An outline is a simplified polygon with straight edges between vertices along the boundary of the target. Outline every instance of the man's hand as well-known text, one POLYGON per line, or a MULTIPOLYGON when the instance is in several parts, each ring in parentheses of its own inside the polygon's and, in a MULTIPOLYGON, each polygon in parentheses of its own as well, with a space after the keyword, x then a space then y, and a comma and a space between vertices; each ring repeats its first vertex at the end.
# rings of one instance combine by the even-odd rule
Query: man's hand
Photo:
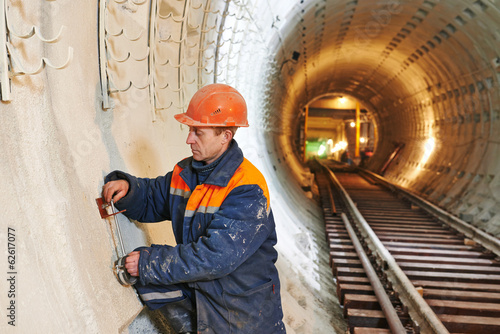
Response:
POLYGON ((118 180, 114 181, 111 181, 105 184, 103 187, 102 195, 106 203, 111 203, 109 202, 113 199, 114 203, 117 203, 116 202, 127 194, 129 189, 129 183, 125 180, 118 180))
POLYGON ((129 253, 126 259, 125 260, 125 267, 130 275, 133 276, 139 276, 138 265, 139 260, 140 256, 140 252, 139 251, 135 251, 130 253, 129 253))

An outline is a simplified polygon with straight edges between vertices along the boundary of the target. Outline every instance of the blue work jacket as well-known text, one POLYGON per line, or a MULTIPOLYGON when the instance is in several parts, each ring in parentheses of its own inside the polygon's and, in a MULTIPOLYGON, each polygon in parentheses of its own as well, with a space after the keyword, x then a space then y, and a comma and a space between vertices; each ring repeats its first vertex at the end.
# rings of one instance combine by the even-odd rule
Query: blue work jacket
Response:
POLYGON ((275 263, 277 259, 275 225, 270 205, 268 187, 262 174, 244 156, 234 140, 225 155, 203 184, 197 186, 197 176, 192 166, 192 157, 183 160, 177 164, 172 172, 154 179, 138 178, 119 171, 112 172, 105 180, 127 179, 130 186, 128 194, 115 204, 119 210, 127 209, 125 213, 129 218, 142 222, 156 222, 171 219, 177 246, 161 245, 142 249, 139 262, 139 278, 141 284, 166 285, 185 283, 195 291, 197 314, 197 328, 199 333, 215 333, 220 334, 239 333, 258 334, 285 333, 280 294, 280 283, 275 263))

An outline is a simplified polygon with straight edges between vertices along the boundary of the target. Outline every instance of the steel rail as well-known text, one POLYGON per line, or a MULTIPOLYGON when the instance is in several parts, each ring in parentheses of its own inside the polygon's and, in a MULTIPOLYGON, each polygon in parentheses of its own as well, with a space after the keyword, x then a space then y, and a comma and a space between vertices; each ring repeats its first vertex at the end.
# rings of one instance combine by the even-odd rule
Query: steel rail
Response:
POLYGON ((442 221, 471 239, 475 241, 498 256, 500 256, 500 239, 497 238, 477 228, 440 208, 428 201, 414 194, 410 191, 394 184, 382 177, 370 171, 359 168, 357 168, 358 171, 368 175, 383 183, 387 187, 394 191, 400 193, 403 197, 422 208, 428 213, 442 221))
POLYGON ((360 260, 366 274, 372 287, 390 328, 392 333, 407 333, 399 317, 376 272, 362 246, 350 222, 345 213, 341 213, 341 217, 353 244, 355 250, 360 260))
POLYGON ((333 195, 331 187, 329 183, 327 183, 327 188, 329 199, 330 204, 332 208, 332 214, 337 215, 337 210, 335 204, 333 195))
POLYGON ((402 270, 363 217, 350 197, 338 180, 334 174, 324 163, 319 162, 327 171, 333 183, 337 188, 346 203, 346 207, 359 230, 365 239, 370 250, 377 256, 377 260, 386 268, 385 272, 394 289, 399 295, 402 302, 408 307, 408 311, 412 319, 420 328, 422 334, 432 333, 445 334, 449 334, 449 332, 435 313, 425 301, 402 270))

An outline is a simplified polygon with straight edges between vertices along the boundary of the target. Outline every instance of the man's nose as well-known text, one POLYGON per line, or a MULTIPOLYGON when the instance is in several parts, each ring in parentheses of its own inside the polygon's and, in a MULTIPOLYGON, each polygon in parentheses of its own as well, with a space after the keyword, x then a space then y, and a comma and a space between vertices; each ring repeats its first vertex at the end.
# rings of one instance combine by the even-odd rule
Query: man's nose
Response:
POLYGON ((193 131, 190 131, 188 135, 186 140, 186 144, 193 144, 195 143, 194 139, 194 135, 195 136, 193 131))

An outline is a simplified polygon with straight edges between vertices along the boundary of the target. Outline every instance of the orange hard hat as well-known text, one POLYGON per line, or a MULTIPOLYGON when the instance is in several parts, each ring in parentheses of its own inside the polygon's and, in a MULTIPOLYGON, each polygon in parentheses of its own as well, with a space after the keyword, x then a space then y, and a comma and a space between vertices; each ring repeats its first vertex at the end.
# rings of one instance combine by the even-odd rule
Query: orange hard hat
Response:
POLYGON ((225 127, 248 127, 246 102, 242 96, 237 90, 226 84, 210 84, 203 87, 196 92, 190 102, 187 111, 184 113, 174 115, 175 119, 181 123, 191 126, 202 126, 225 127))

